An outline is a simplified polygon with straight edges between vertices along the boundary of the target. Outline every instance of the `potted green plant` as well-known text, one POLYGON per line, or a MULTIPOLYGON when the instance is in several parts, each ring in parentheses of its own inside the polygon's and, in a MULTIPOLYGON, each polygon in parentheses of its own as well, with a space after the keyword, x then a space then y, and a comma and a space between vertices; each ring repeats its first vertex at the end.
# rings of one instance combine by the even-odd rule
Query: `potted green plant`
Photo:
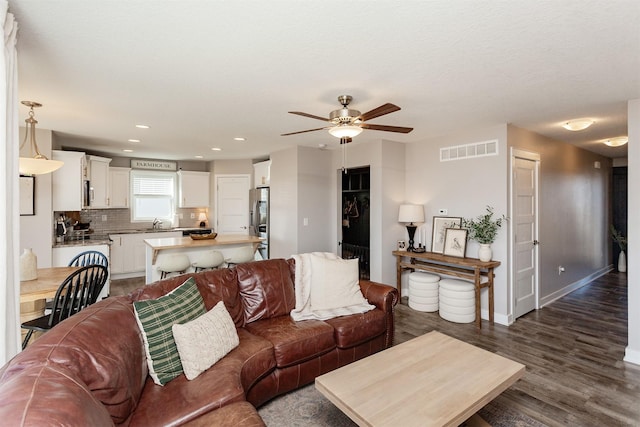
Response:
POLYGON ((626 254, 625 252, 627 248, 627 240, 612 224, 610 227, 611 235, 612 239, 617 243, 620 249, 620 253, 618 259, 618 272, 626 272, 626 254))
POLYGON ((469 219, 463 218, 461 227, 469 229, 468 239, 476 241, 481 245, 478 252, 478 258, 482 261, 491 261, 492 255, 491 244, 495 241, 499 229, 507 219, 504 215, 499 218, 493 219, 494 211, 491 206, 487 206, 485 214, 481 215, 474 219, 469 219))

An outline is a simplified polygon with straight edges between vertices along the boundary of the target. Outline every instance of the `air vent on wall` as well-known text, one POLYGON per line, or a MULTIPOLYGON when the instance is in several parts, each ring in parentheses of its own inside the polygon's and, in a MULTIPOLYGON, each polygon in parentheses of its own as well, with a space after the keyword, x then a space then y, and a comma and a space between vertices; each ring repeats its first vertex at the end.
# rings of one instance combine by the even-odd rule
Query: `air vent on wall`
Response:
POLYGON ((498 154, 498 140, 492 140, 455 146, 440 148, 440 162, 448 161, 459 160, 477 157, 493 156, 498 154))

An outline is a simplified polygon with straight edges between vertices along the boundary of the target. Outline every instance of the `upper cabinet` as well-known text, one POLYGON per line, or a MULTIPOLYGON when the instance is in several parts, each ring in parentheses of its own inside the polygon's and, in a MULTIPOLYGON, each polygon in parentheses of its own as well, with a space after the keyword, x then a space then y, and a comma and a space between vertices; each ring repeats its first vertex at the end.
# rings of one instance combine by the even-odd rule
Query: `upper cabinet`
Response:
POLYGON ((130 192, 130 168, 122 167, 109 167, 109 193, 108 198, 110 202, 110 208, 129 208, 130 192))
POLYGON ((209 202, 210 175, 209 172, 182 171, 182 170, 178 172, 178 193, 179 198, 178 205, 179 208, 188 208, 209 207, 209 202))
POLYGON ((268 187, 270 184, 270 174, 271 160, 260 162, 254 164, 254 184, 255 188, 264 187, 268 187))
POLYGON ((89 181, 90 185, 89 190, 89 208, 97 209, 110 207, 109 198, 109 165, 112 159, 90 155, 87 156, 89 175, 89 181))
POLYGON ((52 150, 52 159, 56 160, 60 160, 64 162, 63 166, 52 173, 52 207, 54 211, 81 211, 84 207, 84 190, 85 183, 88 178, 87 167, 85 161, 85 152, 52 150))

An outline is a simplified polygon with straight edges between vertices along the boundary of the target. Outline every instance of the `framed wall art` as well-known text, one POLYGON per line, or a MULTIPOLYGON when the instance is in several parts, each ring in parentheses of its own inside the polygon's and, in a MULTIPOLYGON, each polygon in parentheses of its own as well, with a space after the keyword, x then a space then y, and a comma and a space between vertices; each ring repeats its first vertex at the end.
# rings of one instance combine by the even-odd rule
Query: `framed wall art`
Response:
POLYGON ((445 255, 457 257, 464 258, 466 253, 466 249, 467 235, 468 231, 467 229, 453 228, 447 228, 445 231, 445 237, 443 254, 445 255))
POLYGON ((443 253, 445 240, 445 235, 446 229, 451 228, 460 228, 462 223, 462 217, 450 217, 434 216, 433 218, 432 239, 431 252, 438 253, 443 253))

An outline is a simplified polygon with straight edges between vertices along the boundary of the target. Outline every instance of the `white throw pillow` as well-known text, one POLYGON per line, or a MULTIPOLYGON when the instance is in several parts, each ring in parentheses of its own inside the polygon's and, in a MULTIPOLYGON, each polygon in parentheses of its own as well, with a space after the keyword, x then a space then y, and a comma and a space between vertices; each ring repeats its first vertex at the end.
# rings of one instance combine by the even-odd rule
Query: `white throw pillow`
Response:
POLYGON ((312 254, 310 258, 311 262, 311 290, 310 299, 312 310, 328 310, 362 304, 368 304, 363 296, 359 284, 359 259, 329 259, 318 255, 312 254))
POLYGON ((239 345, 239 339, 235 325, 222 301, 209 311, 196 319, 183 324, 173 324, 172 329, 174 338, 186 378, 190 381, 212 366, 233 349, 239 345))

